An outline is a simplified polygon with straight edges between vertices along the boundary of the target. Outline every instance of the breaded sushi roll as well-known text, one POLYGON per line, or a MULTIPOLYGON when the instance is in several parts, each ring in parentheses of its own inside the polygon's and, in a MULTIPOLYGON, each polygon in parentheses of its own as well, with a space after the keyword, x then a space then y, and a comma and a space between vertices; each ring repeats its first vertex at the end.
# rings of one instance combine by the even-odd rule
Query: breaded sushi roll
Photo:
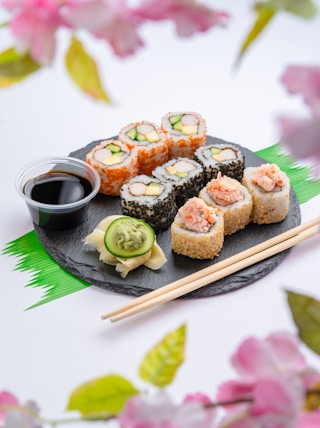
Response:
POLYGON ((155 169, 152 174, 161 181, 171 183, 174 189, 176 199, 176 203, 178 207, 182 206, 190 197, 197 196, 204 184, 203 171, 201 165, 192 159, 179 157, 171 160, 155 169))
POLYGON ((139 174, 151 175, 152 171, 159 165, 165 163, 168 159, 168 146, 165 137, 165 135, 157 125, 151 122, 145 121, 132 123, 122 128, 119 132, 118 138, 131 148, 135 148, 138 152, 139 166, 139 174))
POLYGON ((200 191, 199 196, 202 199, 210 206, 218 208, 222 211, 224 219, 224 235, 230 235, 244 228, 249 224, 250 220, 253 203, 252 202, 252 197, 247 188, 235 179, 226 176, 222 176, 219 171, 217 178, 212 180, 200 191))
POLYGON ((173 221, 178 209, 175 202, 175 195, 173 190, 171 184, 162 182, 156 178, 144 175, 138 175, 130 180, 122 186, 120 194, 120 200, 121 210, 124 215, 141 219, 148 223, 156 232, 167 230, 173 221))
POLYGON ((277 165, 267 163, 257 167, 249 167, 245 168, 243 176, 243 185, 247 187, 252 196, 253 202, 253 207, 251 217, 251 222, 259 224, 266 224, 280 222, 286 217, 289 210, 290 202, 290 182, 287 176, 277 165))
POLYGON ((136 149, 131 149, 125 144, 117 140, 104 140, 89 151, 86 156, 86 162, 96 169, 101 179, 100 193, 112 196, 119 196, 121 186, 131 178, 138 174, 138 170, 139 166, 138 161, 138 155, 136 149))
POLYGON ((193 197, 186 202, 182 207, 180 207, 173 223, 170 228, 171 234, 172 249, 176 253, 195 259, 212 259, 220 254, 224 240, 224 223, 223 216, 220 210, 208 206, 201 198, 193 197))
POLYGON ((180 157, 186 157, 192 159, 196 149, 205 145, 206 143, 206 121, 201 115, 195 112, 170 112, 161 118, 161 129, 165 132, 169 150, 169 159, 180 157))
POLYGON ((197 149, 194 154, 194 159, 201 164, 204 170, 205 178, 206 182, 208 182, 212 179, 216 178, 220 171, 222 175, 226 175, 241 182, 245 165, 245 158, 239 149, 231 143, 221 143, 217 144, 213 144, 197 149))

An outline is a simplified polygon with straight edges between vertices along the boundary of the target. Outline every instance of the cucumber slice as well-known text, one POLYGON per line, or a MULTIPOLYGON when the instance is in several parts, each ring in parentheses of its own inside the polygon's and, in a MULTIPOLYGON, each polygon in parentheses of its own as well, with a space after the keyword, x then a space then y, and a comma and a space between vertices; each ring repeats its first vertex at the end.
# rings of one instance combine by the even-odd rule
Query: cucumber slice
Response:
POLYGON ((113 221, 108 227, 105 233, 104 240, 105 246, 110 253, 116 257, 122 258, 124 259, 136 257, 143 255, 150 251, 154 244, 156 236, 152 227, 142 220, 124 216, 113 221))
POLYGON ((183 128, 182 123, 183 122, 179 121, 177 122, 174 124, 173 124, 172 128, 181 132, 182 132, 183 128))
POLYGON ((121 151, 121 149, 118 145, 111 143, 107 145, 106 148, 110 150, 113 153, 117 153, 121 151))
POLYGON ((175 115, 170 117, 169 120, 171 124, 172 125, 173 125, 181 120, 181 119, 183 115, 184 114, 179 114, 181 115, 175 115))
POLYGON ((132 140, 135 140, 137 136, 137 132, 136 127, 135 127, 131 129, 127 132, 126 131, 126 135, 132 140))

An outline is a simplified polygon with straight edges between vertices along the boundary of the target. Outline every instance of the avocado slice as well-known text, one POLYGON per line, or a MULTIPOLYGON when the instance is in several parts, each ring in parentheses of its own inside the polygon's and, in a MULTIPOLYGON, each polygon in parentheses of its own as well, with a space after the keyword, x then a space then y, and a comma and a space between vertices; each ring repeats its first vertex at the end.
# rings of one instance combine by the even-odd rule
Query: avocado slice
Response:
POLYGON ((181 121, 176 122, 175 124, 173 124, 172 128, 181 132, 182 132, 183 126, 181 121))
POLYGON ((121 151, 121 149, 118 145, 111 143, 107 145, 106 148, 110 150, 113 153, 117 153, 121 151))

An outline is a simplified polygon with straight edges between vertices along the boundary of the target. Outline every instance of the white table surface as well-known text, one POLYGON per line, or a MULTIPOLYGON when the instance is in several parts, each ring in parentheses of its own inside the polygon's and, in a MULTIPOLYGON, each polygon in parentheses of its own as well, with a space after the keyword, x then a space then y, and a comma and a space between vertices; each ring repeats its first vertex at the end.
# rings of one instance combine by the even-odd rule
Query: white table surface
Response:
MULTIPOLYGON (((238 143, 254 151, 267 147, 277 142, 279 137, 275 122, 278 113, 302 115, 307 112, 299 99, 288 96, 278 81, 287 64, 319 64, 320 16, 309 22, 285 15, 279 16, 250 50, 237 71, 233 71, 233 63, 242 41, 252 22, 249 1, 239 2, 235 0, 228 2, 215 2, 217 8, 229 9, 234 15, 228 29, 216 29, 188 40, 177 39, 170 24, 144 26, 146 47, 130 59, 119 60, 100 44, 89 44, 92 53, 98 56, 106 87, 113 100, 112 106, 89 100, 71 84, 59 59, 53 68, 42 71, 20 84, 0 91, 0 138, 3 156, 1 168, 1 218, 0 241, 1 249, 8 243, 33 229, 26 206, 15 190, 15 177, 22 166, 35 159, 55 155, 65 155, 95 140, 115 135, 120 128, 130 122, 144 119, 158 122, 167 111, 184 110, 198 111, 207 119, 208 134, 238 143)), ((296 331, 287 305, 284 289, 290 289, 320 298, 319 277, 319 237, 296 246, 273 272, 251 285, 235 292, 211 298, 174 301, 129 320, 113 324, 100 319, 101 314, 133 298, 91 287, 31 310, 24 310, 41 298, 43 291, 25 286, 30 278, 29 272, 14 271, 15 257, 1 256, 0 315, 0 388, 12 391, 23 401, 32 397, 38 402, 45 417, 63 416, 69 393, 83 382, 110 373, 122 374, 140 387, 147 386, 138 379, 137 368, 145 352, 166 334, 183 323, 187 324, 187 339, 186 360, 168 391, 179 401, 186 392, 202 391, 213 397, 219 384, 235 375, 228 359, 241 340, 250 335, 264 336, 276 330, 296 331)), ((320 196, 301 206, 302 222, 319 213, 320 196)), ((317 362, 312 353, 306 350, 310 362, 317 362)), ((62 34, 60 48, 61 54, 66 44, 62 34)))

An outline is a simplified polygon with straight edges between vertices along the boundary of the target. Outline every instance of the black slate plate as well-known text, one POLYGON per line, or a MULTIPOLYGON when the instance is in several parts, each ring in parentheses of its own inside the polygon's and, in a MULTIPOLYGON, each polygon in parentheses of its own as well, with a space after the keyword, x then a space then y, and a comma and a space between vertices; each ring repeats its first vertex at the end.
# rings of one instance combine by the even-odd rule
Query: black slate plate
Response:
MULTIPOLYGON (((225 238, 224 246, 219 256, 213 260, 195 260, 173 253, 171 247, 170 231, 161 232, 157 236, 157 240, 169 261, 158 271, 154 271, 141 267, 129 273, 123 280, 113 267, 99 261, 97 252, 84 246, 82 241, 94 228, 101 219, 111 214, 121 214, 119 198, 99 194, 94 198, 89 207, 87 220, 79 226, 73 229, 65 231, 49 231, 35 226, 36 232, 42 244, 49 254, 64 268, 78 277, 92 284, 107 290, 128 295, 139 296, 224 259, 277 235, 300 224, 301 218, 300 210, 295 193, 291 189, 290 200, 290 209, 286 219, 279 223, 268 225, 261 225, 249 224, 245 229, 225 238)), ((212 296, 236 290, 253 283, 277 267, 289 250, 285 251, 225 278, 190 293, 187 297, 195 298, 212 296)), ((245 156, 245 166, 257 166, 266 162, 246 148, 235 144, 245 156)), ((84 160, 87 152, 99 142, 95 141, 69 155, 84 160)), ((208 136, 206 144, 221 143, 227 143, 223 140, 208 136)))

